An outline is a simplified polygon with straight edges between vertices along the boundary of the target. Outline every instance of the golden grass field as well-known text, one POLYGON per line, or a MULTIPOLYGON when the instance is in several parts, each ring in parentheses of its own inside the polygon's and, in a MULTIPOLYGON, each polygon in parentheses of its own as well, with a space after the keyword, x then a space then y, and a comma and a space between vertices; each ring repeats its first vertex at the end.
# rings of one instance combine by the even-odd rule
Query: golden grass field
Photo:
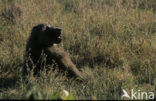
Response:
POLYGON ((131 89, 144 91, 147 92, 154 92, 156 97, 156 0, 0 0, 0 99, 57 99, 62 96, 61 94, 62 90, 66 90, 72 95, 72 99, 85 99, 120 100, 123 93, 121 89, 125 89, 130 94, 131 89), (70 53, 71 58, 78 68, 92 76, 93 78, 85 82, 79 83, 72 79, 68 79, 62 76, 55 77, 55 72, 51 72, 47 75, 43 70, 41 77, 36 78, 28 74, 29 82, 27 83, 22 82, 22 71, 23 57, 25 50, 26 41, 30 33, 33 26, 43 22, 47 22, 54 26, 61 27, 63 30, 63 41, 61 45, 66 51, 70 53))

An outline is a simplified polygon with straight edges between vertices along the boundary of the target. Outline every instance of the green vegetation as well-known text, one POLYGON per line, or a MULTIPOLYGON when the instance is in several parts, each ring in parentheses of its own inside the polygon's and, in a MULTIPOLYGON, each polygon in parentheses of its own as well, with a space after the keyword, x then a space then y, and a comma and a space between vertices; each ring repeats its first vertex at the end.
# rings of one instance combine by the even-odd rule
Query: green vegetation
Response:
POLYGON ((122 93, 122 87, 128 92, 132 89, 139 89, 142 91, 149 91, 154 92, 156 97, 156 0, 0 0, 0 99, 56 99, 61 97, 61 91, 64 89, 68 91, 70 95, 69 99, 121 99, 122 93), (26 42, 33 26, 42 22, 47 22, 54 26, 63 28, 63 34, 64 38, 61 46, 70 53, 74 63, 85 72, 93 76, 92 80, 83 83, 79 83, 74 80, 69 80, 65 77, 61 76, 54 77, 56 73, 51 71, 47 75, 43 70, 41 77, 36 78, 28 74, 29 82, 27 83, 22 82, 22 65, 26 42))

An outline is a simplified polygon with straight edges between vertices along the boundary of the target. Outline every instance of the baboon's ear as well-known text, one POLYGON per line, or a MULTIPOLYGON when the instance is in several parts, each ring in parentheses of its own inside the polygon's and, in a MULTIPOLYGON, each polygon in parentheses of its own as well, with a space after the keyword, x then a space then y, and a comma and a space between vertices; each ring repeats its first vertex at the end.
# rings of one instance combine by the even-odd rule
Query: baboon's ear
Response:
POLYGON ((39 37, 38 33, 39 35, 42 31, 42 27, 40 26, 37 26, 33 27, 33 28, 31 32, 31 39, 32 37, 34 41, 35 40, 37 43, 38 39, 38 35, 39 37))
POLYGON ((31 34, 34 34, 42 30, 41 29, 39 26, 35 26, 35 28, 34 26, 31 32, 31 34))
POLYGON ((40 24, 38 25, 34 27, 33 26, 32 33, 32 34, 36 33, 43 32, 45 31, 47 26, 43 24, 40 24))
POLYGON ((62 28, 56 27, 54 28, 57 30, 62 31, 62 28))

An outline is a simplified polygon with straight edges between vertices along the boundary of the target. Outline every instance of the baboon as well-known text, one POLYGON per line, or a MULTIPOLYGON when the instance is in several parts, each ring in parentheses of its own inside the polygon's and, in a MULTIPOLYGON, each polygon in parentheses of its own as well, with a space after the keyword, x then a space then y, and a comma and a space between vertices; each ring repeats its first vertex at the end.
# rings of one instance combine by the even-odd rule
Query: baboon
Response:
POLYGON ((25 55, 24 58, 23 75, 24 76, 28 74, 28 69, 30 70, 34 69, 33 70, 34 75, 37 75, 45 66, 49 66, 53 65, 55 66, 52 66, 54 69, 58 67, 59 71, 60 70, 62 71, 60 72, 67 71, 67 75, 70 77, 77 76, 84 80, 85 77, 82 72, 81 73, 73 63, 70 58, 68 53, 63 50, 63 49, 58 47, 57 44, 61 43, 62 39, 61 36, 62 32, 62 28, 52 27, 47 23, 42 23, 44 24, 35 25, 37 26, 33 27, 31 34, 27 42, 25 55), (55 63, 56 65, 54 65, 55 63))

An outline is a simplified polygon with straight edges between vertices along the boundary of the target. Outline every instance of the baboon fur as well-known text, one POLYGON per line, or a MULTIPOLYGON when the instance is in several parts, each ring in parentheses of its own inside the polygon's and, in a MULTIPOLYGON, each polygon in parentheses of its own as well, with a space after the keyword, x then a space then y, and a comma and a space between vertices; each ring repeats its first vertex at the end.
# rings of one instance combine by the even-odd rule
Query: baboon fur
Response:
POLYGON ((66 52, 61 48, 58 47, 57 44, 61 43, 62 37, 61 39, 61 35, 62 29, 56 27, 52 27, 47 23, 42 23, 44 24, 40 24, 34 27, 33 28, 30 36, 27 42, 25 55, 24 58, 23 75, 24 76, 28 74, 30 72, 27 70, 33 70, 33 74, 36 75, 45 67, 47 66, 47 67, 52 65, 53 69, 57 68, 62 71, 60 72, 67 71, 67 76, 72 77, 77 76, 83 79, 85 78, 83 74, 77 68, 73 63, 70 58, 67 52, 66 52), (57 65, 54 65, 55 64, 57 65))

